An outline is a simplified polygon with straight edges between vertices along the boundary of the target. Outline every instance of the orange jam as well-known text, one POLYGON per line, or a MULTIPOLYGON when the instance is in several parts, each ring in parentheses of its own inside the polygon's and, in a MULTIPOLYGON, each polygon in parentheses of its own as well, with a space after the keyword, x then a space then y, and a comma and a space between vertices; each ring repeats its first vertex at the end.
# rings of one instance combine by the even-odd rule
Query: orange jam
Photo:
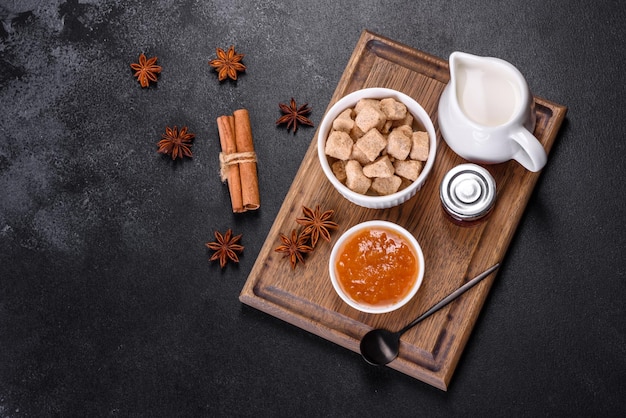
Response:
POLYGON ((376 227, 369 229, 365 229, 348 238, 341 248, 335 266, 337 279, 345 293, 356 302, 373 306, 389 305, 398 302, 406 296, 417 279, 419 266, 417 255, 411 244, 398 233, 385 227, 376 227))

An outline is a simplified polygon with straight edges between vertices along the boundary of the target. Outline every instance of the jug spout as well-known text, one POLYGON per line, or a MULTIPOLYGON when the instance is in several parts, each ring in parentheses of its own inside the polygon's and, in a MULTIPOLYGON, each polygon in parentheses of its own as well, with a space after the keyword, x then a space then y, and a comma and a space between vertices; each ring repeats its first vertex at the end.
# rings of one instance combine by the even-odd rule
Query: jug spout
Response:
POLYGON ((458 79, 465 70, 465 69, 469 64, 471 67, 471 61, 474 60, 484 58, 464 52, 456 51, 450 54, 449 59, 450 83, 448 84, 455 86, 458 79))
POLYGON ((450 54, 449 59, 450 82, 451 85, 456 83, 456 80, 458 72, 459 61, 463 59, 464 55, 469 55, 462 52, 455 51, 450 54))

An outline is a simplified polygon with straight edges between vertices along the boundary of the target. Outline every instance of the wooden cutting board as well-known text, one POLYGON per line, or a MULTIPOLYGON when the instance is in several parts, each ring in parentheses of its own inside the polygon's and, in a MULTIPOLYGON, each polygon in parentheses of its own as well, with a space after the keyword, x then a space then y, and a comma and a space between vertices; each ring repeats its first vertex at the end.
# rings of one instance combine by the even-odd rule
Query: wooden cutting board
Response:
MULTIPOLYGON (((526 170, 514 161, 484 167, 494 176, 497 186, 497 200, 491 215, 472 227, 460 226, 452 222, 443 211, 439 197, 439 185, 446 171, 465 161, 449 149, 441 137, 437 121, 438 100, 449 79, 448 62, 364 30, 328 107, 350 92, 366 87, 386 87, 401 91, 417 100, 431 116, 437 132, 437 150, 435 164, 425 184, 415 197, 398 207, 382 210, 365 209, 348 202, 333 187, 323 173, 318 160, 315 135, 240 295, 242 302, 358 353, 360 338, 372 328, 382 327, 396 331, 452 291, 490 266, 503 259, 539 175, 526 170), (423 284, 413 300, 396 312, 378 315, 361 313, 342 302, 333 290, 328 273, 328 259, 333 244, 342 233, 355 224, 372 219, 381 219, 395 222, 413 233, 424 251, 426 269, 423 284), (335 213, 333 218, 341 227, 333 232, 331 243, 320 240, 314 252, 306 256, 304 265, 299 264, 293 270, 288 260, 273 250, 280 244, 279 233, 287 235, 299 226, 294 219, 300 216, 302 205, 312 208, 319 204, 323 210, 333 209, 335 213)), ((447 389, 455 368, 496 275, 492 274, 460 298, 422 322, 402 337, 399 357, 388 365, 393 368, 443 390, 447 389)), ((566 107, 535 97, 537 120, 535 135, 549 153, 566 112, 566 107)))

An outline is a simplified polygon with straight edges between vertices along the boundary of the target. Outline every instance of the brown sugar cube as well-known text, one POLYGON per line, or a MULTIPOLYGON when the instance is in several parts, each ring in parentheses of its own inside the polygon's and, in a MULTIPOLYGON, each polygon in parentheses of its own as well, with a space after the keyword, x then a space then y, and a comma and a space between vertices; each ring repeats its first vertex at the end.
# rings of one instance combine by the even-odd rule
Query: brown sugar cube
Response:
POLYGON ((348 160, 345 165, 346 179, 346 186, 356 193, 365 194, 368 190, 371 184, 372 180, 365 176, 363 173, 361 165, 355 160, 348 160))
POLYGON ((353 129, 354 125, 354 121, 352 118, 352 109, 348 108, 341 113, 333 122, 332 126, 333 130, 337 130, 349 133, 353 129))
POLYGON ((354 114, 354 110, 352 108, 348 108, 341 112, 337 118, 353 119, 354 114))
POLYGON ((354 108, 355 113, 358 114, 364 107, 368 107, 369 106, 379 110, 380 106, 380 100, 376 99, 366 98, 362 99, 360 99, 356 104, 354 108))
POLYGON ((355 142, 365 134, 355 123, 353 126, 353 127, 349 133, 350 136, 353 140, 355 142))
POLYGON ((351 154, 353 145, 353 141, 347 133, 340 131, 332 131, 329 136, 326 142, 325 149, 326 155, 336 158, 340 160, 345 160, 349 159, 351 154))
POLYGON ((416 180, 420 173, 422 169, 422 162, 418 161, 411 160, 407 160, 401 161, 399 160, 394 163, 395 173, 397 175, 405 178, 412 181, 416 180))
POLYGON ((358 161, 362 166, 369 164, 371 162, 367 155, 358 147, 357 146, 353 146, 352 148, 352 152, 349 159, 358 161))
POLYGON ((374 178, 371 185, 371 189, 378 195, 389 195, 394 193, 398 191, 402 183, 402 179, 394 174, 393 176, 381 178, 374 178))
POLYGON ((386 150, 388 154, 398 160, 405 160, 409 154, 411 150, 412 142, 411 136, 407 136, 401 128, 395 128, 388 136, 388 142, 386 150))
POLYGON ((391 177, 394 173, 394 167, 388 156, 382 156, 374 162, 363 167, 363 174, 369 178, 376 177, 391 177))
POLYGON ((357 114, 355 119, 355 123, 363 132, 367 132, 372 129, 381 129, 385 123, 386 119, 383 113, 378 109, 371 106, 364 106, 357 114))
POLYGON ((388 120, 398 120, 402 119, 406 116, 407 110, 406 106, 402 103, 398 101, 393 98, 385 98, 380 101, 380 109, 385 115, 388 120))
POLYGON ((332 164, 331 168, 334 174, 339 181, 343 183, 346 181, 346 173, 345 169, 346 161, 338 160, 332 164))
POLYGON ((402 190, 406 188, 412 184, 412 181, 409 180, 403 177, 400 177, 402 181, 400 185, 399 190, 402 190))
POLYGON ((410 138, 414 132, 410 125, 401 125, 393 129, 397 130, 402 133, 406 136, 410 138))
POLYGON ((411 113, 407 111, 405 117, 402 119, 393 121, 392 126, 395 127, 399 126, 406 125, 410 127, 413 125, 413 117, 411 113))
POLYGON ((380 153, 387 145, 387 141, 383 135, 376 129, 371 129, 360 138, 357 141, 355 145, 357 147, 367 156, 370 162, 374 161, 378 157, 380 153))
POLYGON ((393 122, 395 122, 391 120, 387 120, 384 124, 380 131, 383 134, 388 134, 391 130, 393 126, 393 122))
POLYGON ((421 131, 417 131, 412 134, 412 145, 410 153, 410 158, 413 160, 425 161, 428 159, 429 151, 429 137, 427 132, 421 131))

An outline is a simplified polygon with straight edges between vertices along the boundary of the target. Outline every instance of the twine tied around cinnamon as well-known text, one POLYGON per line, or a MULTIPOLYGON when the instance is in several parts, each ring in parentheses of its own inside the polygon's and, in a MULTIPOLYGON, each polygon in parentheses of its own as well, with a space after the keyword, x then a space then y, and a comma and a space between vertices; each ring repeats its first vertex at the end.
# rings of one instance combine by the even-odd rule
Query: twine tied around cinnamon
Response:
POLYGON ((233 153, 227 154, 221 151, 219 155, 220 169, 220 175, 222 183, 228 181, 228 166, 235 165, 245 163, 257 163, 256 154, 253 150, 248 152, 243 152, 233 153))
POLYGON ((220 152, 220 177, 223 183, 228 180, 228 167, 232 165, 248 163, 256 163, 256 152, 252 151, 246 152, 236 152, 231 154, 227 154, 223 152, 220 152))

